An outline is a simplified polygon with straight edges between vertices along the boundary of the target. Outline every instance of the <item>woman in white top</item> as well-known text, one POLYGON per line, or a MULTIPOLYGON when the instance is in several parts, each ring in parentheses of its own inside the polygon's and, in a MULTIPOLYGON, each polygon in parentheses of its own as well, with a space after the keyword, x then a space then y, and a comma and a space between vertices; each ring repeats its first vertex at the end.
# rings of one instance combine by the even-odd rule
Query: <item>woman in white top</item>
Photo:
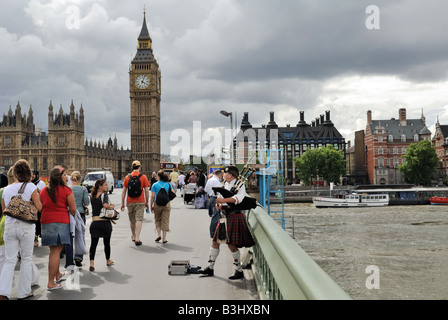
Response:
MULTIPOLYGON (((0 299, 9 299, 11 294, 15 267, 18 253, 21 255, 19 279, 18 283, 17 294, 19 299, 23 299, 34 296, 31 291, 32 273, 32 259, 34 244, 35 226, 34 224, 18 220, 6 215, 4 236, 5 246, 5 253, 6 259, 0 277, 0 299)), ((25 189, 22 195, 22 199, 26 201, 32 201, 38 210, 42 211, 42 204, 39 197, 36 186, 30 182, 31 178, 31 170, 29 164, 26 160, 20 159, 14 165, 13 170, 17 181, 5 188, 2 197, 2 210, 6 208, 11 200, 18 192, 23 183, 27 183, 25 189)))

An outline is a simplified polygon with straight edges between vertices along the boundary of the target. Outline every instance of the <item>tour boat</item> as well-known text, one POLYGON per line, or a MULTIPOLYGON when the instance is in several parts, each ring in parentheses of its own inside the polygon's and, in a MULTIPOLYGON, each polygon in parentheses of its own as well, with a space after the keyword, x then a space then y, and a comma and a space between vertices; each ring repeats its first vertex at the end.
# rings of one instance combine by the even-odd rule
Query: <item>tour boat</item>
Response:
POLYGON ((316 208, 321 208, 338 207, 342 208, 349 207, 374 207, 389 206, 389 194, 359 194, 353 193, 351 194, 344 195, 337 197, 313 197, 313 202, 316 208))
POLYGON ((429 200, 432 206, 433 205, 448 205, 448 197, 431 197, 429 200))

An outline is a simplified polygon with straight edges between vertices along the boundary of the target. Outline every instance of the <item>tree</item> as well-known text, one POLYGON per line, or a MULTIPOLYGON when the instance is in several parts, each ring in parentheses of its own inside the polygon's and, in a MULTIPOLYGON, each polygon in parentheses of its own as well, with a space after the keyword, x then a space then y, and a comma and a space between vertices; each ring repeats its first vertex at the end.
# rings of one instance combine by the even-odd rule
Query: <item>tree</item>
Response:
POLYGON ((412 143, 409 147, 405 156, 403 156, 406 162, 399 166, 399 169, 402 173, 406 182, 424 186, 430 182, 437 170, 437 165, 439 160, 434 147, 429 140, 423 140, 416 143, 412 143))
POLYGON ((308 185, 311 184, 312 180, 320 177, 328 183, 333 182, 338 182, 341 175, 345 174, 345 162, 342 153, 338 151, 331 145, 318 149, 309 149, 299 158, 294 159, 297 171, 302 180, 308 185))

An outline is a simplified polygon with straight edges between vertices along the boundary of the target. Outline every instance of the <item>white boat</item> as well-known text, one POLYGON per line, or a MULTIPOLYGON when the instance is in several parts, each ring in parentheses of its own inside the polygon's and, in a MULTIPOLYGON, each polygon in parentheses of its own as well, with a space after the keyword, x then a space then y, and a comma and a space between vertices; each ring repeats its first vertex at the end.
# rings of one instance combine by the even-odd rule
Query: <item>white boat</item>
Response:
POLYGON ((313 197, 313 202, 317 208, 340 207, 342 208, 347 207, 372 207, 389 206, 389 194, 348 194, 337 197, 313 197))

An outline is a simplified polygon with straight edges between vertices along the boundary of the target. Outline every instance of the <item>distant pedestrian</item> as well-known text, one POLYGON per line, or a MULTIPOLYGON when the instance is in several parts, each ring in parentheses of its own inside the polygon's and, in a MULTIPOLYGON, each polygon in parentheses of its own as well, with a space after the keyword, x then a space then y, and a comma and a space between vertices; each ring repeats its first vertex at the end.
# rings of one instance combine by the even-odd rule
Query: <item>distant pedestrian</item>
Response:
POLYGON ((177 184, 179 189, 182 189, 184 187, 185 183, 185 178, 186 178, 183 171, 181 171, 180 174, 177 179, 177 184))
POLYGON ((152 172, 152 175, 150 183, 150 189, 151 189, 153 184, 155 184, 158 180, 157 181, 157 176, 156 172, 152 172))
POLYGON ((155 184, 151 190, 151 197, 150 204, 151 210, 154 214, 156 229, 158 236, 154 241, 159 242, 161 239, 163 243, 167 242, 166 238, 166 234, 170 231, 169 225, 171 206, 169 201, 165 206, 160 206, 156 204, 158 194, 163 187, 167 192, 175 192, 171 189, 170 191, 170 185, 168 176, 163 170, 159 170, 158 175, 159 181, 155 184))
POLYGON ((145 208, 149 208, 149 182, 146 176, 141 171, 142 167, 139 161, 134 161, 132 164, 132 172, 125 177, 121 200, 121 210, 123 211, 126 205, 128 209, 128 213, 130 224, 131 234, 132 232, 131 238, 135 243, 138 246, 142 244, 140 240, 140 235, 142 227, 142 223, 144 218, 145 208))
MULTIPOLYGON (((4 236, 5 221, 6 217, 5 215, 1 214, 0 217, 0 233, 1 239, 3 239, 3 241, 0 245, 0 275, 5 261, 5 249, 3 236, 4 236)), ((4 190, 8 184, 10 185, 16 182, 16 178, 15 178, 13 170, 13 166, 11 166, 7 173, 6 178, 7 176, 7 180, 2 182, 2 188, 0 188, 0 205, 1 213, 3 210, 1 203, 2 195, 4 190)))
POLYGON ((94 261, 99 238, 103 238, 105 256, 106 258, 106 265, 109 266, 113 265, 116 261, 110 259, 111 253, 111 248, 110 243, 112 231, 112 223, 110 219, 105 219, 100 217, 100 214, 103 208, 110 209, 115 208, 115 204, 109 204, 108 193, 108 187, 106 179, 98 179, 91 191, 92 221, 90 226, 91 244, 89 252, 90 256, 90 264, 89 271, 95 271, 94 261))
MULTIPOLYGON (((90 204, 89 192, 85 187, 80 185, 82 177, 79 171, 74 171, 71 175, 72 186, 71 188, 73 192, 77 209, 85 225, 86 221, 85 211, 84 207, 90 204)), ((74 260, 76 266, 80 267, 82 266, 83 256, 82 254, 78 254, 77 255, 75 251, 74 260)), ((85 235, 81 235, 84 237, 85 239, 85 235)))
POLYGON ((198 178, 196 174, 194 173, 196 172, 191 172, 190 177, 188 179, 188 183, 197 184, 198 180, 198 178))
POLYGON ((49 246, 50 251, 49 256, 47 290, 53 290, 62 288, 60 282, 68 276, 68 272, 61 273, 59 270, 60 260, 60 255, 64 245, 71 243, 70 236, 70 223, 69 212, 73 217, 76 212, 76 208, 75 199, 72 191, 67 185, 66 171, 63 167, 57 166, 50 171, 49 184, 41 191, 40 196, 42 203, 42 215, 41 219, 42 235, 42 246, 49 246))
POLYGON ((176 194, 177 188, 177 180, 179 176, 179 174, 176 167, 175 169, 174 167, 173 172, 170 173, 170 182, 173 187, 173 188, 176 194))
MULTIPOLYGON (((41 180, 40 181, 39 172, 35 169, 33 169, 32 172, 31 182, 35 184, 37 188, 37 192, 40 193, 43 188, 45 187, 45 183, 41 180)), ((36 229, 34 242, 34 246, 36 247, 40 244, 38 239, 41 235, 41 227, 40 223, 41 213, 40 211, 38 215, 38 220, 36 224, 36 229)))
MULTIPOLYGON (((35 228, 35 224, 19 220, 10 216, 6 216, 5 221, 5 228, 3 238, 5 243, 4 247, 5 257, 5 261, 0 276, 0 300, 10 299, 17 257, 19 253, 21 257, 19 278, 17 290, 18 299, 25 299, 33 296, 31 290, 33 266, 33 255, 35 228)), ((23 192, 21 196, 24 201, 31 201, 38 211, 42 210, 42 204, 36 186, 31 182, 31 170, 29 164, 26 160, 22 159, 16 162, 13 167, 14 175, 17 181, 9 185, 3 190, 1 204, 3 213, 8 206, 12 198, 17 195, 20 189, 24 186, 23 192)))
POLYGON ((207 178, 206 177, 202 170, 198 170, 197 175, 197 183, 198 187, 203 187, 203 188, 205 187, 207 178))

